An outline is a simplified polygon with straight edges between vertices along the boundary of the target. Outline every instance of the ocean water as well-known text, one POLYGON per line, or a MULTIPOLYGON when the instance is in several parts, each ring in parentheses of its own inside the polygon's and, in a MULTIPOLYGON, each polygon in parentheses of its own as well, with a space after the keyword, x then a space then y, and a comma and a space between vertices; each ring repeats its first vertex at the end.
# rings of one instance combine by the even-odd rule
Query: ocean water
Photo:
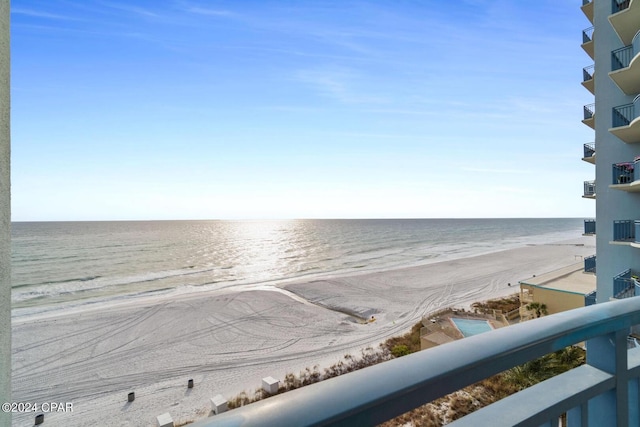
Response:
POLYGON ((14 316, 22 314, 82 304, 92 304, 122 298, 133 298, 151 293, 182 293, 196 290, 275 283, 293 279, 399 268, 482 254, 526 245, 575 238, 582 234, 583 219, 412 219, 346 220, 198 221, 43 222, 12 223, 12 296, 14 316))

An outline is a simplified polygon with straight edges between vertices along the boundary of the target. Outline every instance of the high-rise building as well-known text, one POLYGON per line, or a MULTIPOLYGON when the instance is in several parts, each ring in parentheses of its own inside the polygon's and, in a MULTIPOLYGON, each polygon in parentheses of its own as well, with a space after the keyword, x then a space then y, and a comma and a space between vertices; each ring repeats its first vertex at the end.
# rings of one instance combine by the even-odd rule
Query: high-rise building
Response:
POLYGON ((589 260, 589 267, 596 271, 597 281, 597 302, 606 302, 613 298, 618 299, 640 294, 640 289, 633 277, 640 274, 640 0, 583 0, 582 10, 592 25, 583 31, 583 48, 594 62, 583 70, 583 86, 594 95, 594 104, 584 106, 584 124, 595 130, 594 142, 585 143, 583 160, 595 164, 595 180, 584 181, 584 197, 596 199, 596 222, 585 221, 585 234, 596 234, 597 270, 593 259, 589 260))

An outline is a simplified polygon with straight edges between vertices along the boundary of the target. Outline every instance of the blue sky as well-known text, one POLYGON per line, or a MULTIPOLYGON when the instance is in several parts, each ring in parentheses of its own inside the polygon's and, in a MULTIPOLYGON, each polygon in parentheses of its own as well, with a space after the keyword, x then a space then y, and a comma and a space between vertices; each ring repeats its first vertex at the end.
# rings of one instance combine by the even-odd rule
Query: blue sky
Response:
POLYGON ((12 208, 15 221, 52 220, 451 217, 592 217, 596 203, 581 198, 583 181, 594 178, 594 167, 581 161, 582 144, 593 141, 593 131, 581 123, 583 105, 593 102, 593 96, 581 86, 582 68, 592 62, 580 47, 582 29, 590 25, 575 0, 342 1, 50 0, 12 0, 12 208))

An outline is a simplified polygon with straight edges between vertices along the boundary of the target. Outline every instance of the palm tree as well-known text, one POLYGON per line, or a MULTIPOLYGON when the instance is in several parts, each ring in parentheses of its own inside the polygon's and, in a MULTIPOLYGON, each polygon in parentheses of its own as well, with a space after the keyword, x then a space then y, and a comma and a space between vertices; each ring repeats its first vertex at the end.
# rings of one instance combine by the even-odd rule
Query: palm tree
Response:
POLYGON ((548 313, 546 304, 536 302, 532 302, 526 306, 526 309, 531 311, 535 311, 536 317, 536 318, 540 318, 543 315, 547 315, 548 313))
POLYGON ((585 353, 582 348, 571 346, 543 356, 537 359, 529 361, 522 365, 517 366, 507 371, 506 376, 507 381, 515 385, 520 389, 524 389, 554 376, 562 373, 581 365, 585 363, 585 353))

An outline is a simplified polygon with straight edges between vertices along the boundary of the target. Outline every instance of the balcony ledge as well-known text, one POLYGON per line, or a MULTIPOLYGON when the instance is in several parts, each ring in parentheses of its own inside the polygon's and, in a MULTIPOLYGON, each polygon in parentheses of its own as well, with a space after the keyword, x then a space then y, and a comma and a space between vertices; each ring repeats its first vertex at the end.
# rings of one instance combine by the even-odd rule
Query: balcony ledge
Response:
POLYGON ((581 5, 581 9, 590 22, 593 24, 594 14, 593 9, 594 11, 594 1, 590 1, 590 2, 582 6, 581 5))
MULTIPOLYGON (((637 53, 632 59, 628 67, 609 72, 609 76, 620 89, 627 95, 633 95, 640 92, 640 53, 637 53)), ((583 82, 584 86, 587 82, 583 82)))
POLYGON ((594 42, 592 39, 591 41, 584 43, 581 46, 586 53, 588 54, 591 59, 594 59, 594 42))
POLYGON ((591 118, 582 120, 582 123, 588 126, 593 129, 595 129, 595 114, 593 114, 591 118))
POLYGON ((629 7, 608 17, 611 24, 624 45, 629 45, 640 27, 640 0, 631 0, 629 7))
POLYGON ((608 131, 626 143, 631 144, 640 142, 640 117, 636 117, 634 120, 629 123, 629 125, 610 128, 608 131))
POLYGON ((582 160, 588 163, 594 164, 594 166, 596 161, 596 157, 594 154, 593 156, 587 157, 583 157, 582 160))
POLYGON ((631 246, 633 242, 634 241, 628 240, 630 241, 609 241, 609 244, 613 245, 624 246, 631 246))
POLYGON ((609 188, 629 192, 640 192, 640 180, 637 180, 630 183, 622 184, 613 184, 609 185, 609 188))
POLYGON ((582 82, 583 87, 589 91, 590 93, 595 95, 594 80, 595 82, 595 74, 594 72, 593 78, 590 79, 582 82))
POLYGON ((630 245, 632 247, 640 249, 640 242, 631 242, 630 245))

